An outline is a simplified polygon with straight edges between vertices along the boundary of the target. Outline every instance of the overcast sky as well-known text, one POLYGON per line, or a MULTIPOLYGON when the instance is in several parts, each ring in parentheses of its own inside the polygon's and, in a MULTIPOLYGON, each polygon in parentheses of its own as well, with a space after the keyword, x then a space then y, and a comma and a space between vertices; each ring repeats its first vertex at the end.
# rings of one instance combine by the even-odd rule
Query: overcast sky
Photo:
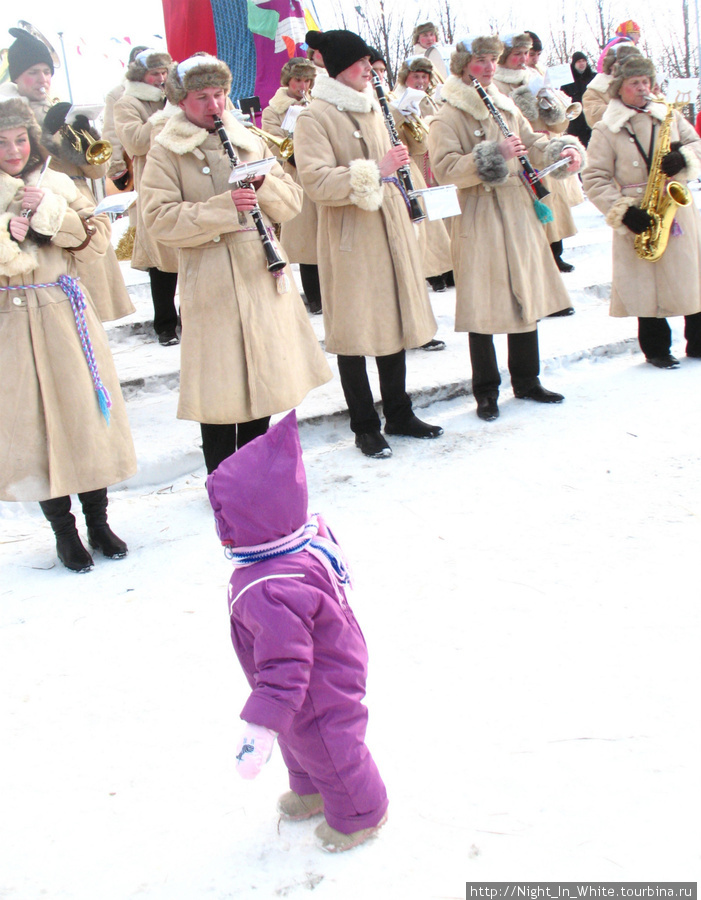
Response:
MULTIPOLYGON (((58 34, 62 29, 75 102, 89 102, 100 100, 106 91, 120 81, 123 73, 119 60, 128 57, 129 44, 119 42, 128 36, 136 44, 158 45, 156 34, 165 36, 161 0, 122 0, 96 13, 77 0, 32 0, 25 6, 23 15, 51 41, 62 59, 61 44, 58 34)), ((495 0, 479 5, 473 1, 467 6, 463 0, 454 0, 454 8, 460 11, 458 35, 489 32, 491 24, 506 29, 529 28, 539 34, 547 46, 551 24, 559 22, 563 10, 567 10, 570 28, 576 14, 579 33, 583 36, 583 49, 592 52, 595 43, 585 20, 586 9, 594 9, 595 1, 557 0, 534 0, 527 6, 507 0, 495 0)), ((643 28, 644 35, 654 28, 654 7, 650 0, 607 0, 616 23, 633 15, 643 28)), ((385 0, 386 9, 398 8, 408 25, 430 17, 437 4, 415 0, 385 0)), ((336 16, 340 0, 312 0, 323 28, 339 27, 336 16)), ((8 4, 4 4, 0 22, 0 47, 8 45, 12 39, 7 33, 8 28, 17 24, 17 17, 6 12, 8 4)), ((68 98, 63 65, 54 77, 54 94, 63 98, 68 98)), ((349 27, 355 27, 356 18, 353 9, 358 0, 343 0, 349 27)), ((672 0, 672 7, 681 7, 681 0, 672 0)))

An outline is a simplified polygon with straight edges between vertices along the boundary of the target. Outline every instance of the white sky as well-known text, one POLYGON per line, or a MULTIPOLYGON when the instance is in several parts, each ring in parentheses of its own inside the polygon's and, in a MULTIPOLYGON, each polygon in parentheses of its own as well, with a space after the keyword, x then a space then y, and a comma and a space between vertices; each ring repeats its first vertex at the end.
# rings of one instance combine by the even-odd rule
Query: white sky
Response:
MULTIPOLYGON (((0 18, 0 48, 12 42, 6 29, 16 25, 21 14, 47 37, 62 57, 59 33, 62 29, 75 102, 90 102, 101 99, 105 92, 121 80, 123 72, 118 60, 128 57, 129 45, 112 40, 130 37, 133 44, 158 45, 154 33, 165 36, 161 0, 121 0, 116 7, 86 14, 86 4, 72 0, 61 3, 56 0, 33 0, 18 13, 9 15, 6 3, 0 18), (80 44, 82 53, 76 51, 80 44)), ((489 4, 470 3, 469 8, 460 0, 453 0, 453 7, 460 12, 458 23, 458 35, 488 31, 493 24, 505 29, 528 28, 537 32, 547 47, 551 24, 560 22, 563 9, 567 10, 568 28, 572 28, 576 16, 576 27, 583 36, 591 34, 584 17, 587 10, 593 11, 596 0, 588 0, 583 4, 565 0, 534 0, 527 8, 510 0, 490 0, 489 4)), ((632 16, 642 25, 644 37, 655 32, 654 8, 650 0, 607 0, 616 23, 632 16)), ((337 27, 336 9, 346 9, 348 27, 355 27, 357 19, 353 10, 357 2, 369 3, 373 0, 313 0, 323 29, 337 27)), ((385 0, 386 10, 399 9, 408 24, 434 17, 437 3, 425 0, 385 0)), ((63 64, 54 78, 54 95, 68 100, 63 64)), ((681 9, 681 0, 673 0, 669 10, 681 9)), ((583 49, 592 51, 595 43, 591 39, 583 49)))

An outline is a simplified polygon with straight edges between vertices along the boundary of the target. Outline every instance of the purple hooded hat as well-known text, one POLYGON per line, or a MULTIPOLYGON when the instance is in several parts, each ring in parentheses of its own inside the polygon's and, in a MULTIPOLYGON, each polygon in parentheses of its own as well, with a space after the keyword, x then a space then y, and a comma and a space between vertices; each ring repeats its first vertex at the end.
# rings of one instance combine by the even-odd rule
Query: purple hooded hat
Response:
POLYGON ((207 478, 207 489, 215 517, 217 532, 222 544, 234 547, 248 547, 271 542, 291 534, 306 523, 308 515, 308 492, 295 411, 293 410, 263 435, 255 439, 224 460, 207 478))

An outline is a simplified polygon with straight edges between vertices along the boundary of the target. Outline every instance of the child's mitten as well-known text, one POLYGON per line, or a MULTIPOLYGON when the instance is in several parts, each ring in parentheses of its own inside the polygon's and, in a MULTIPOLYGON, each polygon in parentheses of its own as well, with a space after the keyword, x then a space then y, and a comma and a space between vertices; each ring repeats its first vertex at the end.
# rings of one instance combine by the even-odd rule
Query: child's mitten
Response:
POLYGON ((258 775, 262 767, 270 758, 277 733, 265 727, 249 723, 245 723, 244 731, 236 749, 237 771, 243 779, 253 779, 258 775))

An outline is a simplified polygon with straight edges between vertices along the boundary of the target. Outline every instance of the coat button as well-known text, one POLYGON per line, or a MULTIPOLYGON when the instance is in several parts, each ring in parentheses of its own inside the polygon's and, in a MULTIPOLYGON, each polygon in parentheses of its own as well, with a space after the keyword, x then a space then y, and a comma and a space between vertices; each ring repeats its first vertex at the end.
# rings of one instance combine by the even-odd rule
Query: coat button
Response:
POLYGON ((632 165, 637 168, 639 166, 639 162, 637 161, 633 161, 632 165))
POLYGON ((202 170, 203 174, 207 175, 210 174, 210 169, 208 166, 204 166, 202 170))
POLYGON ((479 129, 477 129, 474 131, 474 135, 479 137, 483 135, 483 131, 479 129))
POLYGON ((630 137, 629 140, 631 143, 635 143, 635 139, 632 137, 630 137))
POLYGON ((353 136, 357 139, 360 139, 362 136, 360 131, 357 130, 353 132, 353 136))
POLYGON ((641 188, 637 188, 637 192, 638 194, 642 194, 643 193, 643 189, 641 188))
POLYGON ((215 243, 220 241, 221 240, 220 236, 216 236, 212 239, 215 243))
POLYGON ((13 297, 12 301, 15 306, 21 306, 23 302, 22 298, 18 297, 13 297))

